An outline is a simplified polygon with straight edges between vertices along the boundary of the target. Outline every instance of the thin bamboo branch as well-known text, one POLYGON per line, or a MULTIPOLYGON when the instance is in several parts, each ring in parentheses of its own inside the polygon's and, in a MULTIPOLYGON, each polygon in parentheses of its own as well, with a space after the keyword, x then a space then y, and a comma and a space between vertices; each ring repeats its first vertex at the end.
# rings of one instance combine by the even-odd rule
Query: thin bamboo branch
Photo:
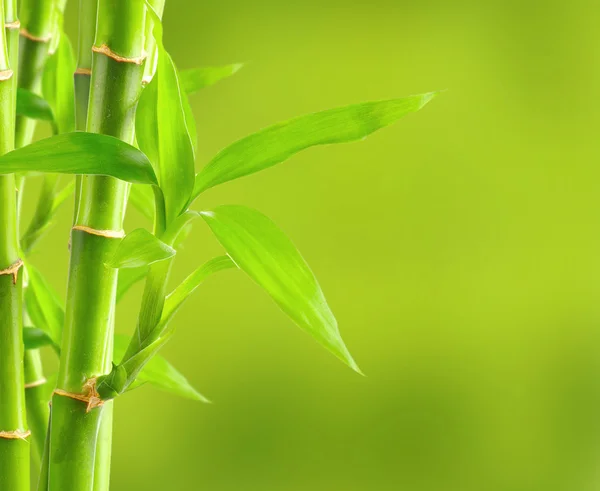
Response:
MULTIPOLYGON (((29 491, 29 443, 26 439, 29 434, 26 418, 26 409, 23 368, 22 309, 22 263, 19 257, 17 217, 17 204, 15 188, 15 179, 13 175, 0 176, 0 224, 2 228, 0 235, 0 490, 29 491)), ((0 155, 12 150, 14 146, 15 100, 16 94, 14 80, 10 77, 5 77, 0 83, 0 155)), ((11 70, 6 29, 0 29, 0 73, 7 73, 11 70)), ((0 1, 0 25, 5 26, 5 11, 11 11, 0 1)))

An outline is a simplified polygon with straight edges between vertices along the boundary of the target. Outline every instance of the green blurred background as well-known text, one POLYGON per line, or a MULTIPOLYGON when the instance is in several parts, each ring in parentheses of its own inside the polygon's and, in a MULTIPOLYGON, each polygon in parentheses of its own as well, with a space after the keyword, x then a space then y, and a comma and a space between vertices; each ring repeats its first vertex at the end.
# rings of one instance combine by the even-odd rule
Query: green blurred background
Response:
MULTIPOLYGON (((166 44, 180 68, 249 61, 238 75, 193 97, 201 143, 198 167, 230 142, 277 121, 329 107, 449 88, 425 109, 357 144, 312 149, 275 168, 208 191, 198 206, 240 202, 264 211, 289 234, 317 274, 350 349, 368 377, 355 375, 296 328, 262 291, 239 272, 226 272, 207 282, 176 318, 178 333, 163 353, 215 404, 203 405, 142 388, 119 399, 116 410, 113 490, 343 491, 583 491, 600 489, 600 233, 598 113, 600 7, 593 0, 550 1, 401 0, 274 2, 166 0, 166 44)), ((65 286, 70 210, 66 208, 34 259, 62 293, 65 286)), ((198 223, 176 265, 173 283, 221 250, 202 223, 198 223)), ((136 287, 119 308, 118 331, 133 332, 142 288, 136 287)), ((70 34, 76 34, 76 2, 72 2, 66 23, 70 34)), ((133 212, 128 219, 127 230, 147 223, 133 212)))

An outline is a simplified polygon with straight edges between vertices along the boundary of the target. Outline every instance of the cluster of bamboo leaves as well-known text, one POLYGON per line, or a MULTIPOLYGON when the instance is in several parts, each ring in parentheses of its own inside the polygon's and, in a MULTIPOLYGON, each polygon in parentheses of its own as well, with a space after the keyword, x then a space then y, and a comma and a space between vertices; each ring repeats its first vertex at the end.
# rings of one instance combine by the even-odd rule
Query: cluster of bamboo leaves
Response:
POLYGON ((131 388, 147 382, 160 388, 191 399, 206 401, 171 364, 157 354, 174 333, 173 319, 180 307, 209 276, 226 269, 236 269, 250 276, 294 322, 333 354, 356 371, 360 371, 341 338, 336 320, 313 273, 290 239, 268 218, 257 210, 241 205, 223 205, 209 210, 195 209, 203 193, 211 188, 282 163, 297 153, 312 146, 357 141, 411 113, 419 110, 436 95, 431 93, 396 99, 358 104, 311 114, 270 126, 226 147, 196 173, 197 134, 189 98, 202 89, 238 72, 240 65, 179 71, 164 46, 161 20, 149 5, 148 13, 154 21, 154 36, 158 53, 155 75, 143 91, 137 107, 135 131, 137 144, 133 146, 109 136, 75 131, 73 76, 76 64, 69 38, 62 33, 55 51, 45 64, 41 94, 18 89, 17 114, 51 124, 54 136, 38 141, 0 157, 0 173, 30 176, 43 173, 44 179, 38 206, 30 223, 21 237, 21 246, 27 277, 24 341, 27 351, 50 345, 59 354, 65 314, 62 300, 28 257, 51 225, 58 209, 74 192, 74 181, 58 175, 106 175, 131 183, 129 200, 148 220, 148 228, 133 229, 121 240, 107 266, 119 270, 118 300, 135 283, 151 275, 157 279, 157 286, 144 296, 137 324, 130 337, 116 335, 113 370, 98 377, 97 390, 103 401, 114 399, 131 388), (197 223, 207 225, 223 248, 223 256, 208 259, 171 291, 166 291, 168 271, 189 231, 197 223))

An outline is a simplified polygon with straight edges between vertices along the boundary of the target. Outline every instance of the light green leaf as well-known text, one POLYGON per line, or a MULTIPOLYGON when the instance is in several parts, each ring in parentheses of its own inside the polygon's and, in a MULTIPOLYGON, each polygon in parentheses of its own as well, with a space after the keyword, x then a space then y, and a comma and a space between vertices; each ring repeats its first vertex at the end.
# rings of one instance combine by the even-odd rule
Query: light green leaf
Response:
POLYGON ((204 219, 237 266, 244 271, 273 298, 283 311, 289 315, 296 323, 336 356, 356 371, 361 373, 344 343, 339 332, 337 322, 328 305, 317 281, 306 262, 286 235, 267 217, 255 210, 242 206, 220 206, 213 210, 201 213, 204 219))
POLYGON ((184 91, 188 95, 192 95, 204 88, 211 86, 224 79, 236 74, 245 65, 242 63, 238 63, 223 66, 209 67, 203 67, 192 69, 184 70, 180 72, 181 85, 184 91))
POLYGON ((59 43, 57 48, 53 55, 49 57, 44 70, 42 82, 42 92, 44 97, 52 109, 58 133, 67 133, 75 130, 75 102, 73 76, 76 68, 76 60, 69 40, 67 36, 61 33, 59 43))
POLYGON ((32 92, 22 88, 17 88, 17 104, 16 109, 17 115, 24 116, 34 119, 51 122, 54 122, 54 116, 51 107, 45 99, 38 95, 32 92))
POLYGON ((134 268, 121 270, 119 274, 117 292, 117 302, 119 302, 131 287, 146 277, 150 268, 146 267, 134 268))
POLYGON ((155 340, 132 355, 124 359, 117 365, 113 364, 113 368, 110 373, 104 376, 98 377, 96 388, 102 400, 110 400, 124 393, 136 380, 139 374, 144 368, 156 355, 160 349, 170 338, 173 332, 172 330, 155 340))
POLYGON ((437 93, 428 93, 420 95, 385 101, 364 103, 320 112, 277 124, 240 140, 223 150, 197 174, 192 200, 206 190, 219 184, 257 172, 282 162, 299 152, 312 146, 357 141, 380 129, 393 123, 405 115, 419 110, 434 97, 437 93))
POLYGON ((21 238, 21 246, 24 252, 28 253, 49 228, 58 209, 73 193, 74 189, 74 181, 70 180, 68 184, 61 189, 59 187, 59 176, 54 174, 45 174, 43 183, 35 213, 28 228, 21 238))
POLYGON ((116 138, 104 135, 80 132, 75 132, 56 136, 38 141, 27 146, 8 153, 0 157, 0 174, 8 174, 18 172, 34 172, 107 175, 129 182, 145 184, 157 184, 157 180, 151 165, 146 156, 139 150, 116 138))
POLYGON ((26 350, 30 350, 37 349, 54 344, 52 340, 48 334, 41 329, 32 327, 24 327, 23 332, 23 338, 24 346, 26 350))
POLYGON ((130 233, 119 243, 114 254, 111 259, 107 262, 107 266, 114 268, 139 268, 175 256, 176 250, 164 243, 145 229, 140 228, 135 230, 130 233))
POLYGON ((227 256, 223 256, 212 259, 198 268, 190 275, 170 294, 166 298, 161 319, 160 325, 164 326, 168 323, 178 310, 194 291, 211 275, 220 271, 236 267, 235 263, 227 256))
POLYGON ((35 327, 40 329, 48 335, 55 346, 60 346, 62 337, 62 331, 64 323, 64 307, 62 302, 52 287, 41 273, 31 263, 26 264, 29 284, 25 291, 25 302, 28 313, 35 327))
MULTIPOLYGON (((136 382, 141 383, 148 383, 164 391, 189 399, 205 402, 209 402, 206 398, 199 393, 180 372, 175 369, 166 359, 159 355, 156 355, 148 362, 138 375, 136 382)), ((129 343, 129 337, 121 335, 115 335, 114 356, 114 360, 121 360, 125 354, 129 343)))
POLYGON ((153 31, 158 45, 158 64, 157 71, 151 82, 144 90, 139 102, 136 117, 136 129, 137 141, 141 150, 149 157, 156 171, 165 202, 166 225, 170 224, 183 211, 190 198, 194 184, 194 149, 188 127, 194 130, 190 110, 186 110, 185 94, 181 90, 176 68, 171 58, 162 45, 162 26, 154 11, 149 8, 148 10, 155 22, 153 31))
POLYGON ((151 188, 145 185, 133 184, 130 189, 129 201, 144 217, 153 222, 155 207, 154 196, 151 188))

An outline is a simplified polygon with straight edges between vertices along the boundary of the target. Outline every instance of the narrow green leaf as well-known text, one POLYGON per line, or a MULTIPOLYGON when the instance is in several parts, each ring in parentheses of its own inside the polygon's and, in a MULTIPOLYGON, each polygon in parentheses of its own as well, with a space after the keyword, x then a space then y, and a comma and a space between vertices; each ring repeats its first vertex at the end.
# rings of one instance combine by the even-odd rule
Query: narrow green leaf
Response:
POLYGON ((28 287, 25 291, 25 302, 28 313, 34 325, 47 334, 56 346, 60 346, 64 321, 64 307, 60 299, 52 287, 43 275, 32 264, 28 263, 26 265, 28 277, 28 287))
POLYGON ((112 258, 107 262, 107 266, 114 268, 139 268, 175 256, 176 250, 164 243, 145 229, 140 228, 135 230, 128 234, 119 244, 112 258))
POLYGON ((220 271, 236 267, 235 263, 227 256, 222 256, 213 259, 198 268, 190 275, 170 294, 166 298, 160 325, 165 326, 172 318, 178 310, 189 297, 209 276, 220 271))
POLYGON ((134 268, 121 270, 119 274, 117 292, 117 302, 119 302, 132 286, 145 278, 148 273, 149 269, 146 265, 146 267, 134 268))
POLYGON ((46 332, 41 329, 32 327, 24 327, 23 332, 23 338, 24 346, 26 350, 38 349, 50 345, 54 345, 54 343, 50 337, 46 332))
POLYGON ((59 176, 55 174, 45 174, 36 210, 28 228, 21 238, 21 246, 24 252, 28 253, 49 228, 56 213, 61 205, 73 194, 74 188, 74 181, 70 180, 68 184, 60 190, 59 185, 59 176))
POLYGON ((204 88, 211 86, 224 79, 236 74, 245 65, 242 63, 238 63, 223 66, 209 67, 203 67, 181 71, 180 76, 182 88, 187 95, 192 95, 204 88))
POLYGON ((52 109, 58 133, 67 133, 75 130, 75 102, 73 78, 73 74, 76 68, 76 61, 71 44, 67 36, 60 32, 60 38, 57 49, 47 62, 44 70, 42 82, 42 92, 45 98, 52 109))
POLYGON ((170 338, 173 332, 172 330, 141 349, 131 356, 125 359, 117 365, 113 364, 113 369, 109 374, 99 377, 97 383, 97 390, 103 400, 110 400, 124 393, 136 380, 139 374, 144 368, 156 355, 160 349, 170 338))
POLYGON ((154 196, 151 188, 145 185, 133 184, 130 189, 129 202, 146 218, 152 222, 154 219, 155 206, 154 201, 154 196))
POLYGON ((356 371, 361 373, 344 343, 339 332, 337 322, 328 305, 317 281, 306 262, 286 235, 267 217, 255 210, 242 206, 221 206, 211 211, 201 212, 204 219, 237 266, 244 271, 273 298, 283 311, 289 315, 296 323, 336 356, 356 371))
POLYGON ((194 184, 194 146, 189 130, 195 131, 191 110, 187 106, 186 95, 182 92, 176 68, 170 56, 162 45, 162 26, 154 11, 149 8, 148 10, 155 20, 153 32, 158 45, 158 64, 157 71, 151 82, 144 90, 139 102, 136 117, 136 129, 137 141, 141 149, 150 159, 156 171, 165 202, 166 225, 170 223, 183 211, 190 198, 194 184))
POLYGON ((17 103, 16 110, 18 115, 34 119, 51 122, 54 120, 54 116, 51 107, 45 99, 38 95, 32 92, 22 88, 17 88, 17 103))
MULTIPOLYGON (((145 366, 139 374, 136 380, 137 383, 148 383, 164 391, 189 399, 205 402, 209 402, 206 398, 199 393, 180 372, 175 369, 166 359, 159 355, 155 355, 145 366)), ((115 335, 114 356, 114 360, 121 360, 125 354, 129 343, 129 337, 121 335, 115 335)))
POLYGON ((145 184, 157 184, 157 180, 151 165, 146 156, 139 150, 116 138, 104 135, 80 132, 75 132, 56 136, 38 141, 32 144, 8 153, 0 158, 0 174, 8 174, 18 172, 34 172, 107 175, 129 182, 145 184))
POLYGON ((435 92, 415 96, 385 101, 364 103, 325 111, 301 117, 277 124, 240 140, 223 150, 197 174, 192 200, 209 188, 225 182, 257 172, 282 162, 299 152, 312 146, 357 141, 380 129, 393 123, 405 115, 419 110, 435 96, 435 92))

